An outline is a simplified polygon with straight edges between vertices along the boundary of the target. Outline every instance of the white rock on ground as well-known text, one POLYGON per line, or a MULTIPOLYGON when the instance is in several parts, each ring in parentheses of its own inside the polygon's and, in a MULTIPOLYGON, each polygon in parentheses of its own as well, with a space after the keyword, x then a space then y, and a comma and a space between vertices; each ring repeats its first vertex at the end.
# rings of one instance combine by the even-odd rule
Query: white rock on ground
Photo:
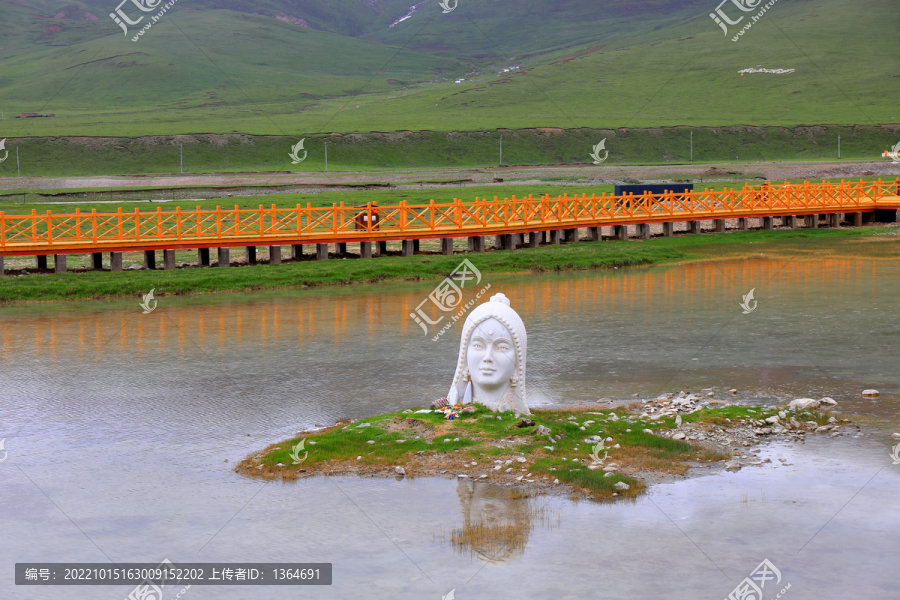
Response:
POLYGON ((652 435, 653 433, 654 432, 650 429, 643 429, 643 433, 651 434, 652 435))
POLYGON ((838 404, 835 400, 829 397, 824 397, 820 399, 820 403, 825 404, 831 405, 833 406, 838 404))
POLYGON ((792 410, 798 410, 813 409, 817 408, 821 405, 821 401, 810 398, 802 398, 800 399, 795 399, 789 404, 788 408, 792 410))
POLYGON ((869 396, 873 397, 875 396, 879 396, 879 391, 874 389, 867 389, 862 392, 863 397, 864 396, 869 396))
POLYGON ((893 439, 900 440, 900 433, 893 433, 892 435, 893 439))
POLYGON ((630 487, 627 483, 621 482, 616 482, 618 483, 614 484, 614 488, 621 490, 625 490, 630 489, 630 487))
POLYGON ((672 436, 673 441, 674 440, 683 440, 686 436, 683 432, 679 432, 672 436))
POLYGON ((404 475, 406 474, 405 469, 401 466, 396 466, 395 469, 396 474, 400 475, 404 475))

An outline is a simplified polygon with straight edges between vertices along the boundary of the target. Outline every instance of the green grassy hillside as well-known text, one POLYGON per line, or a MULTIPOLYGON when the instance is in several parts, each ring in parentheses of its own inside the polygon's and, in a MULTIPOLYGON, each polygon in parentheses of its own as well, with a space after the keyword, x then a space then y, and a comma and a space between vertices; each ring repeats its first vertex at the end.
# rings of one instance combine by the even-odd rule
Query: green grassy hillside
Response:
POLYGON ((552 3, 546 0, 460 4, 456 11, 443 16, 431 2, 397 27, 366 33, 366 39, 395 43, 395 47, 230 10, 179 10, 168 14, 136 43, 124 37, 104 12, 94 12, 101 20, 37 19, 30 8, 0 1, 0 107, 6 114, 30 111, 56 113, 56 118, 0 121, 1 137, 81 135, 129 136, 210 132, 302 136, 319 132, 468 131, 546 127, 607 129, 683 126, 862 124, 900 123, 895 97, 900 89, 900 70, 894 53, 897 16, 891 5, 873 0, 781 0, 735 44, 708 17, 714 5, 674 1, 600 3, 592 13, 582 1, 552 3), (796 70, 788 74, 754 73, 740 79, 737 71, 756 66, 796 70), (516 62, 522 70, 498 77, 496 69, 516 62), (453 49, 461 44, 470 50, 466 57, 453 49), (538 7, 557 6, 544 15, 538 7))
MULTIPOLYGON (((120 174, 179 173, 183 144, 184 173, 267 171, 324 172, 326 141, 330 172, 439 167, 493 167, 499 164, 500 135, 503 136, 503 165, 589 164, 592 147, 603 139, 609 155, 597 172, 614 165, 688 163, 693 132, 694 162, 837 159, 837 139, 840 134, 843 159, 880 159, 881 150, 900 141, 900 127, 847 127, 823 126, 792 128, 696 128, 537 130, 507 130, 500 132, 437 132, 388 134, 306 135, 303 144, 308 158, 294 166, 288 152, 301 136, 197 135, 126 138, 36 137, 7 139, 7 147, 15 157, 17 147, 22 177, 120 174)), ((0 177, 16 177, 16 158, 0 163, 0 177)), ((602 177, 617 177, 610 173, 602 177)))

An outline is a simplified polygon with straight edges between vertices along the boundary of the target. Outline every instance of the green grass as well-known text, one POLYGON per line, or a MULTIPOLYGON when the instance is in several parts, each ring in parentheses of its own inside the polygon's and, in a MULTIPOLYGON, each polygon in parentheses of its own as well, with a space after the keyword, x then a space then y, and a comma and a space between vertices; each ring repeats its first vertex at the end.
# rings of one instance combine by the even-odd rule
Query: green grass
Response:
MULTIPOLYGON (((57 113, 57 118, 6 121, 1 135, 11 138, 50 136, 168 136, 176 134, 232 133, 302 137, 334 132, 467 131, 499 136, 500 128, 515 130, 540 127, 601 129, 618 143, 624 139, 622 128, 759 126, 806 127, 814 139, 817 125, 833 124, 874 126, 899 122, 894 98, 900 88, 893 45, 895 34, 893 6, 874 0, 782 0, 736 44, 725 37, 708 16, 713 7, 704 2, 569 3, 564 11, 537 0, 462 3, 456 12, 442 16, 432 2, 424 12, 392 29, 367 32, 367 39, 384 39, 390 46, 228 10, 175 10, 135 43, 124 37, 99 7, 100 22, 52 21, 64 31, 38 39, 51 21, 29 17, 33 11, 7 3, 0 5, 0 69, 5 113, 36 111, 57 113), (758 65, 794 69, 789 75, 752 74, 740 79, 737 71, 758 65), (602 45, 602 49, 562 63, 563 56, 602 45), (522 63, 522 70, 499 78, 497 68, 522 63), (460 85, 451 82, 462 75, 468 80, 460 85)), ((684 143, 656 149, 656 155, 684 154, 684 143)), ((616 161, 629 153, 607 144, 616 161)), ((797 146, 819 144, 799 134, 797 146)), ((403 149, 382 161, 397 162, 403 149)))
MULTIPOLYGON (((298 132, 293 136, 232 135, 228 136, 176 135, 137 138, 9 137, 6 145, 12 157, 0 164, 0 177, 17 177, 16 153, 18 147, 20 176, 29 177, 180 173, 182 148, 185 174, 237 172, 292 172, 325 177, 325 144, 327 140, 329 176, 349 171, 374 171, 402 169, 487 167, 498 170, 499 177, 505 169, 498 169, 500 136, 503 135, 503 166, 560 164, 587 165, 586 173, 592 171, 590 153, 594 145, 605 138, 609 157, 595 172, 614 179, 625 177, 608 167, 636 164, 689 164, 692 132, 694 164, 710 162, 837 159, 837 136, 841 136, 841 158, 881 160, 881 151, 900 140, 900 125, 883 127, 870 126, 770 127, 713 127, 606 130, 586 128, 561 130, 551 134, 537 130, 385 133, 334 136, 298 132), (303 137, 307 158, 298 165, 291 164, 290 147, 303 137)), ((756 177, 755 172, 735 176, 756 177)))
MULTIPOLYGON (((280 265, 259 265, 245 268, 211 269, 143 270, 118 273, 88 271, 0 278, 0 302, 46 301, 93 298, 138 297, 155 287, 157 296, 232 291, 242 291, 392 281, 412 281, 444 278, 457 266, 464 255, 446 256, 435 253, 409 257, 389 256, 366 260, 359 259, 316 261, 310 258, 280 265)), ((894 227, 851 229, 782 230, 737 232, 722 234, 689 235, 640 241, 582 242, 560 246, 464 254, 483 273, 523 273, 607 269, 626 266, 661 264, 692 260, 719 260, 755 256, 820 259, 824 256, 847 256, 900 258, 900 247, 884 234, 895 231, 894 227)))
MULTIPOLYGON (((587 469, 592 460, 593 443, 585 443, 584 439, 593 435, 613 438, 600 453, 608 453, 605 464, 616 463, 621 471, 644 469, 681 474, 686 473, 688 461, 718 461, 728 457, 693 444, 660 436, 658 432, 676 427, 674 417, 643 419, 625 409, 536 410, 530 417, 535 423, 550 428, 550 436, 538 434, 537 427, 516 427, 519 420, 510 412, 495 414, 477 405, 475 413, 462 413, 458 419, 448 420, 438 413, 413 413, 410 409, 364 419, 357 423, 340 423, 331 429, 302 435, 273 445, 241 462, 235 470, 253 476, 294 479, 302 474, 374 470, 402 465, 411 477, 441 469, 451 473, 475 474, 486 471, 504 477, 492 469, 496 461, 522 454, 526 463, 513 462, 514 471, 532 472, 532 479, 557 479, 599 499, 611 499, 616 492, 623 497, 634 497, 647 489, 643 483, 620 472, 607 477, 602 469, 587 469), (493 443, 500 439, 518 437, 523 443, 499 449, 493 443), (617 482, 626 482, 631 488, 622 492, 614 487, 617 482), (295 465, 292 457, 294 447, 304 460, 295 465), (478 463, 476 467, 461 467, 459 463, 478 463), (424 466, 416 461, 420 455, 425 459, 424 466), (619 420, 608 419, 614 412, 619 420)), ((683 421, 730 427, 751 419, 764 419, 778 413, 776 409, 735 405, 721 408, 708 408, 682 416, 683 421)), ((828 412, 809 411, 792 414, 802 422, 813 420, 820 424, 828 423, 828 412)))

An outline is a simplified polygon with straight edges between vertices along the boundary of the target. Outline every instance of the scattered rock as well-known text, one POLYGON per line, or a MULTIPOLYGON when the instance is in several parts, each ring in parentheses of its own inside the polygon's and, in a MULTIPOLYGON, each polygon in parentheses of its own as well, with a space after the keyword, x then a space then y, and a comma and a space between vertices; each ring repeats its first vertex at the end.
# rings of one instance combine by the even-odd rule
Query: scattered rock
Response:
POLYGON ((737 390, 735 389, 731 389, 727 391, 729 392, 727 393, 735 395, 737 394, 737 390))
POLYGON ((537 434, 540 435, 550 435, 551 431, 551 429, 543 425, 538 425, 537 428, 537 434))
POLYGON ((613 487, 620 490, 625 490, 630 489, 630 487, 627 483, 621 482, 617 482, 613 487))
POLYGON ((892 435, 893 439, 898 440, 900 440, 900 433, 893 433, 892 435))
POLYGON ((458 474, 457 477, 460 478, 466 478, 469 476, 465 474, 458 474))
POLYGON ((816 409, 821 405, 821 401, 809 398, 802 398, 791 401, 788 407, 791 410, 797 410, 816 409))
POLYGON ((681 415, 677 415, 675 419, 675 421, 676 427, 680 427, 682 424, 682 420, 681 415))
POLYGON ((522 457, 517 457, 516 461, 520 463, 524 463, 526 462, 526 458, 522 457))
POLYGON ((371 426, 371 423, 362 423, 358 425, 357 424, 357 428, 362 428, 371 426))
POLYGON ((875 397, 880 395, 880 391, 873 389, 867 389, 862 392, 863 397, 864 396, 871 397, 875 397))
POLYGON ((374 440, 370 440, 366 442, 369 444, 374 444, 375 442, 374 440))
POLYGON ((534 421, 530 419, 526 419, 524 418, 520 420, 520 422, 515 426, 518 428, 534 427, 536 425, 534 421))
POLYGON ((404 467, 400 466, 396 466, 395 469, 396 474, 403 476, 407 475, 406 474, 404 467))
POLYGON ((653 435, 653 431, 650 429, 643 429, 643 433, 644 433, 648 434, 653 435))
POLYGON ((773 425, 778 423, 779 421, 779 417, 775 415, 772 416, 767 418, 766 417, 765 422, 768 423, 773 424, 773 425))
POLYGON ((829 397, 824 397, 820 399, 820 403, 833 406, 838 404, 835 400, 829 397))
POLYGON ((604 477, 610 477, 614 475, 614 473, 612 472, 606 472, 604 475, 604 477))
POLYGON ((686 435, 683 432, 679 432, 675 434, 672 437, 673 440, 681 440, 685 439, 686 435))

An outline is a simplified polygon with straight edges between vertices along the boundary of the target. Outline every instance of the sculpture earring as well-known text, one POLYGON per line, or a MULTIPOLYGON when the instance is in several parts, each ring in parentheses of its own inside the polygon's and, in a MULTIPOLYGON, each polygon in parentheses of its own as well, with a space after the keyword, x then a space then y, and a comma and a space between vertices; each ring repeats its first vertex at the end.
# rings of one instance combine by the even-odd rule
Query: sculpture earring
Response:
POLYGON ((472 403, 472 385, 471 378, 468 378, 468 380, 464 394, 462 404, 465 405, 472 403))

